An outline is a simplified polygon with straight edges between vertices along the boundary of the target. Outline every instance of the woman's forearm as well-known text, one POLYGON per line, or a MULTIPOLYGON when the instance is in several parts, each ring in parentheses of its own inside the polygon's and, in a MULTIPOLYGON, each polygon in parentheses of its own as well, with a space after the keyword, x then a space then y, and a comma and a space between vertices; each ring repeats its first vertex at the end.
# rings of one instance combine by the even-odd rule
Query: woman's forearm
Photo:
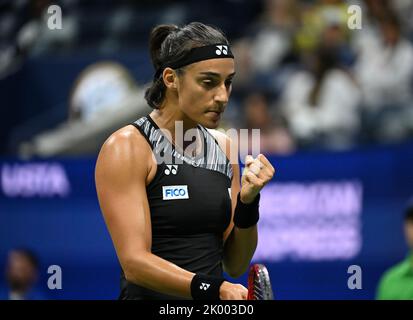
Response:
POLYGON ((241 229, 235 226, 234 227, 226 242, 225 242, 223 263, 224 267, 224 271, 234 278, 241 276, 247 270, 256 248, 258 240, 257 227, 255 225, 251 227, 246 229, 241 229))
POLYGON ((122 264, 126 279, 131 282, 136 284, 161 293, 174 296, 178 296, 187 298, 191 298, 191 292, 190 285, 194 274, 186 270, 181 268, 174 264, 151 253, 148 252, 140 254, 136 258, 132 258, 122 264))

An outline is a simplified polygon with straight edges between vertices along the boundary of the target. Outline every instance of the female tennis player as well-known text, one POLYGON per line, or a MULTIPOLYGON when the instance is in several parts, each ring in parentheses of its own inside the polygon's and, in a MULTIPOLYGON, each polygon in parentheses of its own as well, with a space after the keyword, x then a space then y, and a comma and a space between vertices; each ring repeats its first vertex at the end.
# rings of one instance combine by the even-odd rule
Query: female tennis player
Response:
POLYGON ((150 55, 156 71, 152 85, 146 92, 145 98, 154 111, 113 133, 103 145, 97 161, 95 176, 99 202, 122 269, 120 299, 177 299, 242 300, 247 299, 247 289, 239 284, 234 284, 224 280, 223 271, 235 278, 247 271, 257 244, 257 223, 259 216, 258 208, 261 188, 273 177, 274 169, 268 160, 261 153, 256 159, 247 155, 240 188, 239 164, 229 162, 230 140, 226 135, 215 130, 228 102, 234 70, 234 59, 228 41, 221 31, 216 28, 199 23, 191 23, 181 28, 173 25, 160 25, 154 28, 150 36, 150 55), (191 142, 192 152, 187 152, 189 146, 179 142, 175 128, 177 121, 181 121, 184 133, 194 128, 197 132, 191 142))

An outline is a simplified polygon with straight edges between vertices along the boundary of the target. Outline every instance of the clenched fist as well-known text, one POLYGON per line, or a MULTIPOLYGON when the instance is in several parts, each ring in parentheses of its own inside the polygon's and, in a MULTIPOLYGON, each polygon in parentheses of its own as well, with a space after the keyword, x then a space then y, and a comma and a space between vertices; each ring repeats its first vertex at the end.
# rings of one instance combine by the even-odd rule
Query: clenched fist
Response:
POLYGON ((247 300, 248 293, 248 289, 243 286, 240 284, 235 284, 225 281, 221 284, 220 291, 220 300, 247 300))
POLYGON ((241 182, 240 201, 246 204, 252 203, 261 190, 272 178, 275 172, 274 168, 268 160, 263 154, 259 154, 255 160, 251 155, 247 155, 245 159, 245 167, 242 175, 241 182))

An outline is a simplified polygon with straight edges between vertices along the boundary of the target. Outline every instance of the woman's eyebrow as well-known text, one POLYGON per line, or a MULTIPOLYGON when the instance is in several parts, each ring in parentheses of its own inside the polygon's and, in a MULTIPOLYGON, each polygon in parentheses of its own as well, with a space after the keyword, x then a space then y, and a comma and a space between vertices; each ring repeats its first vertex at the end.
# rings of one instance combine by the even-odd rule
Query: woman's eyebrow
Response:
MULTIPOLYGON (((210 72, 200 72, 201 75, 205 75, 213 77, 217 77, 220 78, 221 76, 221 74, 220 73, 212 72, 208 71, 210 72)), ((227 78, 229 77, 233 77, 235 74, 235 72, 231 73, 231 74, 227 76, 227 78)))

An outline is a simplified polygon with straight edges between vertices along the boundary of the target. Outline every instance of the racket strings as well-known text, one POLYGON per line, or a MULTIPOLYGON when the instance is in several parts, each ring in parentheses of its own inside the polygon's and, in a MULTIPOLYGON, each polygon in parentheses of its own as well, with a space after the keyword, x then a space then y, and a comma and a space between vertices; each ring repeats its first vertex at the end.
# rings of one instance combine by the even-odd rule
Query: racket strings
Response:
POLYGON ((262 286, 262 281, 260 281, 260 274, 258 274, 254 281, 254 297, 258 300, 262 300, 263 298, 263 292, 264 288, 262 286))
POLYGON ((260 268, 257 271, 257 272, 256 276, 254 280, 254 293, 255 299, 260 300, 265 300, 272 299, 272 292, 270 285, 269 278, 264 269, 260 268))
POLYGON ((270 281, 268 272, 266 268, 262 265, 257 264, 252 266, 250 270, 248 284, 249 282, 249 299, 256 300, 273 300, 273 295, 270 281))

